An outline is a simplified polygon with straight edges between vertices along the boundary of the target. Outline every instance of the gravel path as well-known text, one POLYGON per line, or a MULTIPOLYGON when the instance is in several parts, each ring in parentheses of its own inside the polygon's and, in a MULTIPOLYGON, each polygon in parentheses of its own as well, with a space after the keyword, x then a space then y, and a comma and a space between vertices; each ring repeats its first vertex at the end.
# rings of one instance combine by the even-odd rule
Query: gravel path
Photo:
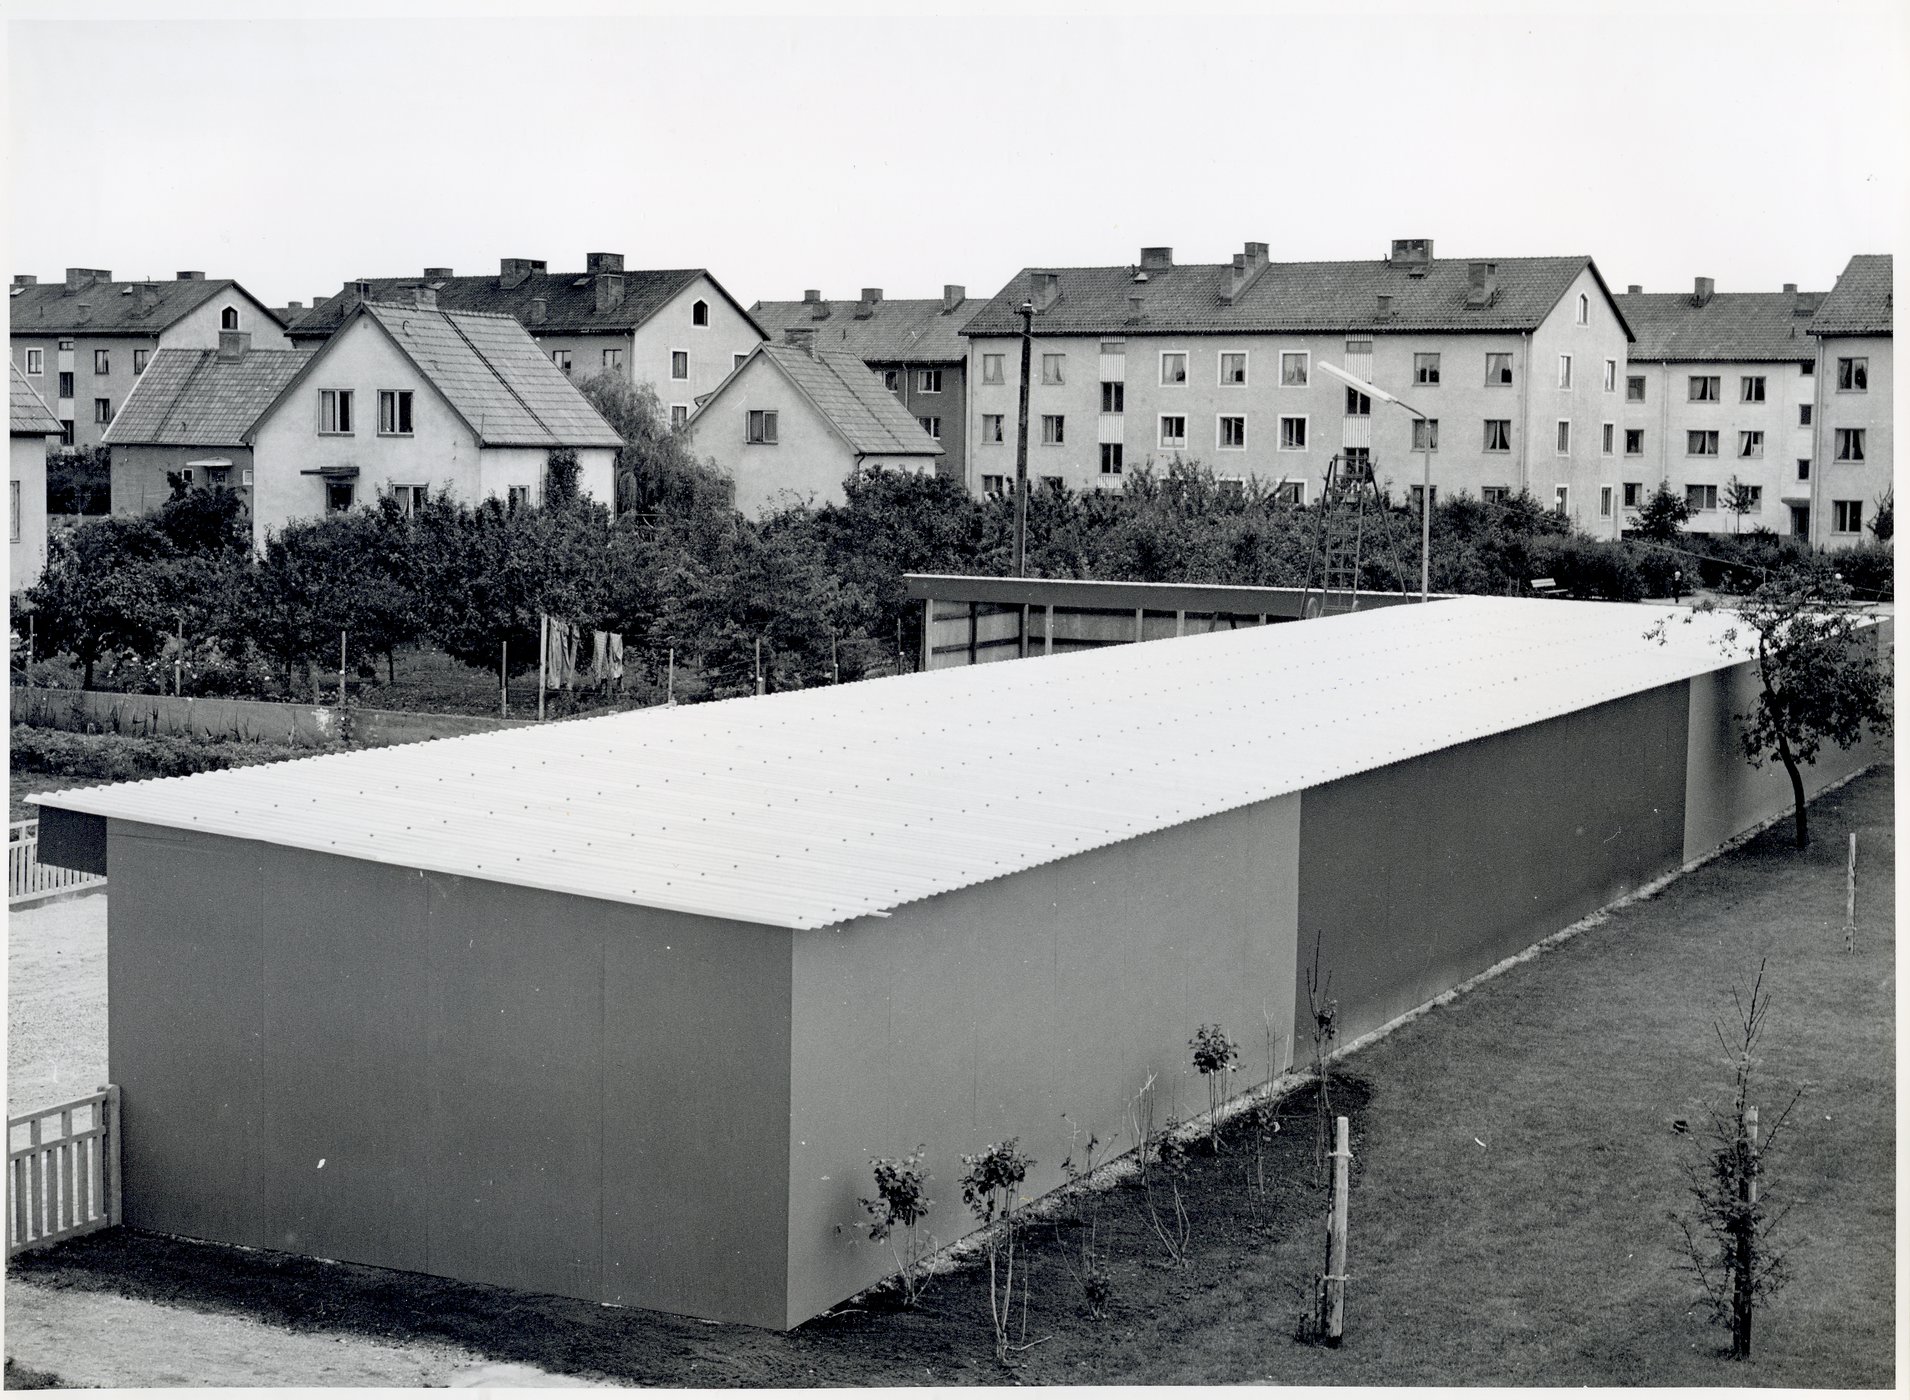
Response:
POLYGON ((94 1092, 107 1078, 106 957, 107 891, 64 898, 10 914, 8 922, 8 1014, 7 1039, 9 1115, 17 1115, 94 1092))

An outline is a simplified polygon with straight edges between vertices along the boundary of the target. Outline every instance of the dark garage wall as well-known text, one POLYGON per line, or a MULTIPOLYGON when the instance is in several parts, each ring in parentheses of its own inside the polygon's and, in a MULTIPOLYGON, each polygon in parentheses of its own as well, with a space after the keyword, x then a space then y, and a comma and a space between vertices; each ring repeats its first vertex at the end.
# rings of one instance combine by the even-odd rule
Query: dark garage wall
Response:
POLYGON ((172 1233, 732 1320, 779 1325, 784 1311, 788 1050, 788 934, 222 838, 112 822, 109 974, 111 1071, 125 1098, 127 1223, 172 1233))
POLYGON ((1295 1025, 1310 1025, 1304 987, 1319 932, 1321 965, 1338 1005, 1340 1045, 1378 1027, 1682 863, 1688 700, 1684 682, 1309 789, 1302 798, 1295 1025))

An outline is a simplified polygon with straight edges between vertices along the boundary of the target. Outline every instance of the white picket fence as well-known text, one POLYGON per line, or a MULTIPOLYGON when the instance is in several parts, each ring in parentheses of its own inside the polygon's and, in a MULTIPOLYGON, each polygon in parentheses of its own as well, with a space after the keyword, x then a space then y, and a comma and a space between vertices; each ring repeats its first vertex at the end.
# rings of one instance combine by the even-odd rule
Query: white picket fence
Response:
POLYGON ((106 1085, 92 1095, 8 1120, 7 1256, 120 1224, 122 1220, 118 1085, 106 1085))
POLYGON ((37 819, 10 823, 8 851, 8 897, 10 906, 62 892, 104 886, 107 878, 86 872, 41 864, 37 858, 37 819))

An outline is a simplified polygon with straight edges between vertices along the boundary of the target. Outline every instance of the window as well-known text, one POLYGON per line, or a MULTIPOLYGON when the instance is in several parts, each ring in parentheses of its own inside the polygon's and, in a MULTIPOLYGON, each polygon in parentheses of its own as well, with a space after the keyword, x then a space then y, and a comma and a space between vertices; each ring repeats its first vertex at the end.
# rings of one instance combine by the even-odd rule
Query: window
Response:
POLYGON ((746 416, 746 443, 773 445, 777 443, 778 413, 772 410, 748 410, 746 416))
MULTIPOLYGON (((671 355, 671 379, 680 381, 689 379, 689 353, 683 350, 672 350, 671 355)), ((605 350, 606 367, 622 368, 622 350, 605 350), (613 354, 616 357, 614 363, 610 358, 613 354)))
POLYGON ((1000 497, 1006 495, 1006 480, 1003 475, 995 474, 984 474, 981 478, 982 491, 985 496, 1000 497))
POLYGON ((1629 456, 1638 456, 1644 453, 1645 434, 1643 429, 1635 429, 1627 428, 1625 432, 1625 454, 1629 456))
MULTIPOLYGON (((1409 498, 1411 513, 1417 518, 1422 512, 1422 502, 1425 492, 1421 485, 1415 484, 1409 487, 1409 498)), ((1437 509, 1437 497, 1438 487, 1435 483, 1430 489, 1431 493, 1430 497, 1433 507, 1437 509)))
POLYGON ((1862 514, 1863 502, 1859 500, 1836 500, 1832 501, 1833 519, 1832 527, 1833 533, 1848 534, 1860 533, 1862 528, 1862 514))
POLYGON ((319 432, 329 434, 349 434, 353 433, 352 391, 326 389, 319 392, 319 432))
POLYGON ((73 419, 61 419, 61 446, 70 447, 75 446, 75 424, 73 419))
POLYGON ((552 363, 565 374, 569 375, 572 370, 572 351, 565 349, 556 349, 551 352, 552 363))
POLYGON ((1307 446, 1307 418, 1303 416, 1281 416, 1280 424, 1279 450, 1305 450, 1307 446))
POLYGON ((1001 353, 987 353, 982 356, 982 383, 999 385, 1004 383, 1004 366, 1005 356, 1001 353))
POLYGON ((57 377, 57 397, 71 399, 74 394, 74 374, 70 371, 60 371, 57 377))
POLYGON ((1571 433, 1572 425, 1570 420, 1562 419, 1556 421, 1555 440, 1555 455, 1569 455, 1571 451, 1571 433))
POLYGON ((1624 482, 1622 486, 1622 503, 1625 508, 1632 509, 1642 506, 1643 500, 1642 482, 1624 482))
POLYGON ((985 443, 1000 444, 1004 442, 1004 430, 1005 414, 983 414, 982 419, 981 441, 985 443))
POLYGON ((1610 393, 1615 392, 1617 387, 1617 361, 1612 359, 1605 359, 1604 364, 1603 381, 1602 386, 1603 392, 1610 393))
POLYGON ((1102 381, 1101 386, 1101 412, 1106 413, 1124 413, 1124 383, 1120 381, 1102 381))
POLYGON ((1348 338, 1345 343, 1345 354, 1349 357, 1371 356, 1373 352, 1373 343, 1371 339, 1362 339, 1348 338))
POLYGON ((1689 377, 1688 386, 1688 399, 1692 402, 1719 402, 1721 398, 1721 378, 1717 376, 1694 375, 1689 377))
POLYGON ((327 479, 324 484, 326 511, 331 513, 349 511, 354 504, 355 484, 349 479, 327 479))
POLYGON ((1058 385, 1064 383, 1064 367, 1065 355, 1058 353, 1044 353, 1041 358, 1041 383, 1048 385, 1058 385))
POLYGON ((21 482, 17 479, 9 481, 10 491, 10 510, 9 517, 10 529, 9 540, 18 543, 21 539, 21 482))
POLYGON ((691 309, 692 321, 693 326, 705 327, 709 325, 709 307, 707 301, 699 299, 693 305, 691 309))
POLYGON ((1840 357, 1837 361, 1837 376, 1836 387, 1839 392, 1867 392, 1867 357, 1840 357))
POLYGON ((1558 360, 1558 387, 1562 389, 1570 389, 1572 385, 1572 357, 1568 355, 1559 355, 1558 360))
POLYGON ((1806 403, 1798 405, 1798 426, 1811 426, 1813 422, 1813 404, 1806 403))
POLYGON ((96 349, 93 358, 95 375, 102 376, 110 374, 110 352, 106 349, 96 349))
POLYGON ((68 339, 62 339, 57 342, 57 349, 62 352, 72 352, 75 348, 75 341, 68 339))
POLYGON ((898 391, 901 383, 900 376, 900 371, 893 369, 886 369, 880 372, 885 390, 892 392, 898 391))
POLYGON ((1438 419, 1414 419, 1412 425, 1412 449, 1416 451, 1438 451, 1438 419))
POLYGON ((1762 507, 1762 486, 1740 483, 1743 494, 1744 513, 1761 513, 1762 507))
POLYGON ((221 310, 221 330, 236 330, 240 328, 239 312, 235 307, 227 306, 221 310))
POLYGON ((1687 456, 1717 456, 1719 452, 1719 433, 1714 430, 1687 430, 1687 456))
POLYGON ((1801 481, 1809 481, 1811 473, 1811 458, 1797 458, 1796 463, 1796 480, 1801 481))
POLYGON ((1565 485, 1557 485, 1555 489, 1555 497, 1554 510, 1562 516, 1569 515, 1569 487, 1565 485))
POLYGON ((918 391, 925 393, 933 393, 940 394, 943 390, 943 370, 939 368, 922 370, 918 372, 918 391))
POLYGON ((939 442, 941 438, 941 418, 937 416, 926 416, 916 419, 924 431, 929 436, 939 442))
POLYGON ((1281 356, 1281 383, 1283 387, 1306 387, 1309 381, 1309 352, 1283 352, 1281 356))
POLYGON ((1687 484, 1685 491, 1687 504, 1693 511, 1714 510, 1718 509, 1718 489, 1715 484, 1703 485, 1687 484))
POLYGON ((1244 385, 1248 383, 1247 370, 1247 354, 1243 352, 1222 352, 1219 357, 1219 383, 1223 385, 1244 385))
POLYGON ((1487 486, 1482 488, 1482 500, 1487 504, 1498 504, 1502 505, 1509 502, 1511 493, 1508 486, 1487 486))
POLYGON ((1301 480, 1282 480, 1274 487, 1273 500, 1276 505, 1284 507, 1302 507, 1305 503, 1305 482, 1301 480))
POLYGON ((1246 483, 1244 478, 1236 477, 1216 477, 1216 485, 1219 498, 1226 501, 1237 502, 1244 500, 1246 483))
POLYGON ((1100 472, 1105 475, 1117 475, 1122 473, 1124 452, 1122 443, 1101 443, 1100 448, 1100 472))
POLYGON ((379 391, 379 420, 378 433, 388 435, 410 435, 413 431, 412 419, 413 391, 379 391))
POLYGON ((1582 326, 1589 325, 1589 295, 1580 292, 1576 300, 1576 324, 1582 326))
POLYGON ((110 398, 94 398, 94 422, 99 425, 110 424, 113 416, 112 405, 110 398))
POLYGON ((1509 452, 1511 448, 1511 420, 1501 419, 1486 419, 1484 423, 1484 439, 1483 450, 1489 452, 1509 452))
POLYGON ((1600 508, 1599 513, 1601 518, 1610 518, 1613 513, 1613 489, 1610 485, 1600 486, 1600 508))
POLYGON ((425 506, 429 488, 420 484, 393 485, 391 492, 393 498, 401 508, 402 513, 408 516, 415 514, 425 506))
POLYGON ((1486 358, 1486 385, 1491 386, 1510 386, 1513 382, 1513 356, 1509 353, 1487 353, 1486 358))
POLYGON ((1414 354, 1414 382, 1419 385, 1438 385, 1440 381, 1440 354, 1436 352, 1414 354))
POLYGON ((1807 359, 1800 362, 1799 367, 1800 375, 1807 377, 1814 376, 1815 363, 1813 359, 1807 359))
POLYGON ((1835 434, 1835 461, 1861 462, 1866 460, 1865 447, 1865 429, 1836 429, 1835 434))
POLYGON ((1160 357, 1160 384, 1165 385, 1178 385, 1185 384, 1187 380, 1186 354, 1177 352, 1163 352, 1160 357))
POLYGON ((251 466, 241 467, 240 483, 242 487, 248 488, 253 485, 253 476, 254 470, 251 466))
POLYGON ((1764 403, 1766 399, 1766 377, 1761 375, 1741 377, 1741 403, 1764 403))
POLYGON ((150 351, 142 348, 133 350, 133 371, 136 376, 143 373, 148 361, 150 351))
POLYGON ((683 404, 672 404, 670 408, 670 416, 671 426, 673 430, 679 429, 686 425, 690 414, 690 406, 683 404))
POLYGON ((1342 449, 1343 470, 1348 480, 1368 480, 1372 479, 1370 447, 1360 446, 1347 446, 1342 449))
POLYGON ((1186 418, 1182 415, 1162 415, 1159 420, 1159 445, 1164 448, 1184 448, 1186 444, 1186 418))
POLYGON ((1059 476, 1044 475, 1039 478, 1041 485, 1051 493, 1058 495, 1064 490, 1065 484, 1064 479, 1059 476))
POLYGON ((1641 375, 1627 376, 1626 398, 1628 402, 1644 402, 1646 398, 1646 378, 1641 375))
POLYGON ((1245 417, 1241 415, 1221 415, 1218 419, 1218 433, 1217 444, 1220 449, 1244 450, 1246 446, 1246 438, 1245 417))
POLYGON ((1601 425, 1601 455, 1613 455, 1616 450, 1616 425, 1608 422, 1601 425))
POLYGON ((1764 454, 1764 432, 1757 430, 1744 430, 1739 432, 1738 453, 1739 458, 1761 458, 1764 454))
POLYGON ((44 375, 44 352, 42 348, 35 347, 26 349, 25 356, 25 371, 28 375, 35 376, 44 375))
POLYGON ((1057 414, 1044 414, 1042 418, 1042 445, 1062 445, 1065 441, 1065 416, 1057 414))
POLYGON ((507 489, 507 508, 512 511, 522 508, 528 508, 530 503, 530 489, 528 485, 509 485, 507 489))
POLYGON ((1371 416, 1371 397, 1348 385, 1345 390, 1345 414, 1351 417, 1371 416))
POLYGON ((749 358, 748 352, 733 352, 732 357, 732 373, 736 369, 740 368, 749 358))

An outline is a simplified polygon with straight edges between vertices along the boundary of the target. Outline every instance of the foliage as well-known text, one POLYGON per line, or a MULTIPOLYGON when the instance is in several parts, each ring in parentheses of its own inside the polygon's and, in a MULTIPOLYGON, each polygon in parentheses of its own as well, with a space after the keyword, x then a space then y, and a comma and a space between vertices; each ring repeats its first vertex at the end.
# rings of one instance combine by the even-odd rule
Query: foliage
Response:
POLYGON ((1550 577, 1571 597, 1635 602, 1645 597, 1645 581, 1633 551, 1616 542, 1591 540, 1576 536, 1560 535, 1532 540, 1529 557, 1533 577, 1550 577))
POLYGON ((1316 1091, 1315 1173, 1317 1182, 1324 1185, 1329 1158, 1333 1145, 1334 1119, 1326 1061, 1329 1046, 1337 1037, 1337 1001, 1330 996, 1331 973, 1321 974, 1322 931, 1316 931, 1316 943, 1312 961, 1307 973, 1306 988, 1310 1017, 1312 1021, 1313 1075, 1316 1091))
POLYGON ((1216 1155, 1220 1152, 1219 1113, 1228 1096, 1227 1090, 1232 1071, 1239 1065, 1238 1046, 1224 1034, 1218 1023, 1199 1027, 1189 1043, 1193 1065, 1206 1083, 1209 1103, 1208 1132, 1210 1150, 1216 1155))
POLYGON ((1016 1137, 998 1144, 989 1144, 980 1153, 961 1156, 966 1171, 960 1180, 963 1201, 987 1233, 986 1246, 989 1263, 989 1305, 994 1328, 997 1360, 1006 1365, 1012 1352, 1026 1348, 1027 1290, 1025 1273, 1023 1280, 1023 1325, 1020 1345, 1009 1343, 1014 1294, 1017 1218, 1021 1187, 1034 1160, 1020 1151, 1016 1137))
POLYGON ((1683 495, 1673 491, 1667 480, 1662 480, 1631 518, 1631 526, 1642 538, 1656 543, 1667 544, 1675 541, 1693 514, 1692 507, 1683 495))
MULTIPOLYGON (((1102 1320, 1107 1316, 1112 1300, 1112 1275, 1099 1248, 1099 1194, 1092 1188, 1092 1177, 1097 1168, 1096 1153, 1101 1145, 1097 1135, 1090 1133, 1083 1149, 1083 1160, 1077 1165, 1073 1152, 1061 1163, 1061 1169, 1087 1210, 1086 1228, 1074 1250, 1062 1245, 1061 1254, 1064 1263, 1080 1288, 1091 1319, 1102 1320)), ((1078 1141, 1078 1129, 1071 1123, 1071 1144, 1078 1141)))
POLYGON ((315 749, 251 741, 211 742, 183 736, 140 736, 116 734, 86 734, 14 724, 10 729, 10 761, 14 771, 118 781, 183 775, 311 756, 315 749))
POLYGON ((616 514, 685 516, 729 512, 734 486, 713 461, 697 459, 672 430, 655 390, 648 384, 634 384, 622 375, 606 372, 580 382, 579 389, 624 441, 616 457, 616 514))
POLYGON ((547 456, 544 483, 543 501, 546 507, 564 506, 575 503, 579 496, 580 463, 575 449, 568 447, 553 449, 547 456))
POLYGON ((1761 492, 1758 487, 1742 481, 1733 474, 1727 482, 1722 497, 1722 505, 1733 515, 1733 535, 1740 533, 1743 516, 1759 508, 1761 500, 1761 492))
POLYGON ((1867 602, 1890 601, 1894 600, 1894 546, 1890 543, 1866 542, 1834 551, 1828 555, 1829 565, 1850 588, 1857 599, 1867 602))
POLYGON ((37 656, 48 657, 63 652, 73 654, 82 664, 84 687, 91 688, 96 665, 107 652, 122 649, 145 655, 157 648, 174 603, 181 602, 191 588, 172 544, 152 518, 106 517, 51 536, 46 567, 25 598, 35 615, 34 640, 37 656))
POLYGON ((1888 542, 1892 540, 1894 531, 1894 484, 1884 490, 1875 503, 1876 507, 1869 526, 1877 542, 1888 542))
POLYGON ((1183 1189, 1186 1182, 1190 1163, 1180 1121, 1170 1115, 1151 1147, 1156 1169, 1147 1178, 1145 1196, 1150 1222, 1167 1255, 1170 1268, 1184 1268, 1190 1260, 1191 1221, 1183 1189))
POLYGON ((47 455, 47 510, 50 515, 82 515, 103 516, 110 513, 110 452, 107 447, 97 446, 57 448, 47 455))
POLYGON ((932 1278, 924 1270, 924 1259, 933 1246, 932 1240, 925 1241, 918 1227, 934 1204, 923 1192, 930 1173, 924 1165, 926 1146, 921 1144, 914 1152, 899 1158, 873 1158, 871 1162, 877 1196, 860 1198, 859 1202, 872 1219, 867 1230, 872 1241, 889 1244, 896 1261, 906 1306, 916 1306, 932 1278))
POLYGON ((690 609, 696 621, 705 676, 715 697, 753 693, 759 644, 765 691, 775 692, 827 683, 835 674, 837 648, 831 644, 846 636, 860 636, 853 623, 862 601, 847 591, 816 546, 813 515, 808 507, 797 507, 770 517, 756 527, 735 530, 717 565, 703 574, 690 609))

